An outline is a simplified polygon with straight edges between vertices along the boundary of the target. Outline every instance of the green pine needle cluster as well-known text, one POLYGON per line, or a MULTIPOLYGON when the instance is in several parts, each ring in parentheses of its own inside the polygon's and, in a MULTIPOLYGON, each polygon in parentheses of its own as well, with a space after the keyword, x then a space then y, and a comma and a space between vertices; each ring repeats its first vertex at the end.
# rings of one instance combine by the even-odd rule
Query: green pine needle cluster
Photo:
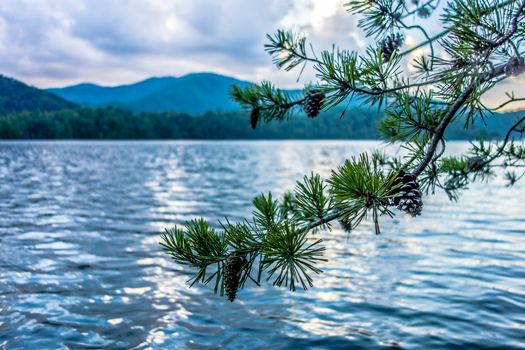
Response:
POLYGON ((345 161, 345 163, 335 171, 332 171, 332 176, 329 181, 331 188, 331 193, 338 206, 341 219, 355 227, 371 213, 375 226, 376 235, 380 233, 378 218, 386 213, 391 217, 395 214, 389 209, 393 195, 393 183, 396 177, 394 173, 387 174, 379 167, 377 161, 370 161, 367 154, 361 154, 358 158, 354 158, 345 161))

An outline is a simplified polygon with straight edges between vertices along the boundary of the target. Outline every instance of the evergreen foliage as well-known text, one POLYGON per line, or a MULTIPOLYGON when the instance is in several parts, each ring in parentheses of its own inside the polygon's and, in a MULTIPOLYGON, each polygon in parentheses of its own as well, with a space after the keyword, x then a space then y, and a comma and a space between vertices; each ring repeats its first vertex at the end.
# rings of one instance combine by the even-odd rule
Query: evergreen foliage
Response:
MULTIPOLYGON (((0 116, 0 139, 209 139, 213 140, 230 139, 377 139, 380 135, 376 127, 384 114, 360 108, 353 108, 347 111, 345 122, 340 121, 341 110, 335 109, 321 113, 316 119, 310 119, 305 116, 298 116, 285 123, 274 121, 259 124, 254 131, 246 121, 249 117, 249 112, 209 112, 196 116, 175 112, 153 113, 137 113, 112 107, 103 107, 99 108, 80 108, 52 111, 25 112, 0 116)), ((480 136, 487 138, 503 137, 513 118, 509 115, 486 118, 487 122, 494 127, 486 129, 482 123, 466 130, 461 123, 455 123, 447 132, 450 138, 459 140, 474 139, 480 136)))
POLYGON ((482 96, 498 83, 524 72, 525 1, 459 0, 447 2, 440 19, 443 31, 430 36, 420 23, 438 8, 438 0, 408 2, 403 0, 351 0, 345 5, 349 12, 359 16, 359 27, 377 42, 362 54, 337 48, 316 54, 305 36, 280 30, 274 35, 269 35, 266 49, 272 56, 276 65, 288 71, 312 63, 319 82, 314 86, 307 86, 301 96, 294 96, 275 88, 269 81, 255 86, 233 87, 232 97, 249 110, 256 110, 256 123, 290 119, 303 108, 312 88, 323 93, 322 109, 329 110, 356 97, 369 106, 384 105, 386 116, 380 126, 386 141, 402 143, 409 157, 402 159, 389 159, 380 153, 364 154, 346 161, 326 182, 314 173, 298 183, 294 192, 277 201, 269 194, 254 198, 254 216, 239 223, 223 225, 223 233, 217 233, 202 221, 198 227, 193 220, 184 228, 175 228, 167 231, 162 244, 175 261, 198 268, 193 281, 215 282, 215 291, 222 291, 223 264, 232 253, 246 258, 237 287, 242 287, 248 278, 259 284, 263 273, 278 286, 286 285, 293 291, 299 283, 305 289, 313 284, 313 274, 320 273, 317 262, 322 261, 322 239, 309 237, 308 232, 320 227, 330 228, 330 221, 339 220, 353 229, 369 216, 374 221, 376 233, 380 232, 379 217, 394 216, 396 208, 414 215, 422 210, 421 191, 427 194, 443 189, 453 200, 473 181, 490 177, 496 168, 504 168, 510 186, 525 175, 525 146, 513 140, 525 131, 525 116, 519 116, 508 129, 503 140, 498 142, 474 142, 467 155, 458 157, 444 156, 447 129, 456 121, 466 128, 483 121, 501 108, 520 99, 511 94, 499 107, 491 109, 483 105, 482 96), (421 33, 425 40, 412 47, 404 48, 401 38, 413 31, 421 33), (420 48, 427 49, 427 53, 412 55, 420 48), (207 268, 217 267, 209 276, 207 268), (415 24, 407 24, 416 15, 415 24), (194 237, 207 237, 206 242, 194 237))

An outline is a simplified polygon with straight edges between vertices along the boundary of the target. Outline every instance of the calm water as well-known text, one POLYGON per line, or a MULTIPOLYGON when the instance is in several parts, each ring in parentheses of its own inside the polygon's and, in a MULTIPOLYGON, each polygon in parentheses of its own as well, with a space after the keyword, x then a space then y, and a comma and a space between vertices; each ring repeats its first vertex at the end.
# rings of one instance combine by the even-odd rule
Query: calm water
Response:
MULTIPOLYGON (((248 142, 98 143, 0 143, 0 349, 97 349, 101 348, 240 349, 459 348, 525 348, 525 187, 522 183, 510 190, 501 182, 474 185, 456 204, 441 196, 426 198, 424 214, 416 219, 400 216, 393 220, 383 220, 383 235, 375 236, 369 222, 349 235, 337 229, 324 234, 329 262, 321 265, 325 273, 317 278, 314 290, 293 293, 267 286, 260 288, 251 286, 240 292, 239 299, 232 305, 206 287, 188 289, 184 283, 190 275, 167 258, 159 247, 159 235, 164 228, 200 215, 214 221, 228 215, 239 218, 250 213, 251 198, 262 190, 281 193, 312 168, 325 175, 344 158, 381 144, 372 142, 248 142)), ((462 150, 464 143, 451 144, 452 151, 462 150)))

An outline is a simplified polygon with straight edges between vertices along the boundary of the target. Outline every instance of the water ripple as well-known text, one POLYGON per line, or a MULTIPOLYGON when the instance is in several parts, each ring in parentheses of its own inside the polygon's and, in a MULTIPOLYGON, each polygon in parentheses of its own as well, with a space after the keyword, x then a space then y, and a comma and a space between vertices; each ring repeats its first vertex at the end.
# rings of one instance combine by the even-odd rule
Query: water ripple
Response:
MULTIPOLYGON (((292 293, 277 288, 248 286, 232 305, 205 287, 187 289, 188 272, 168 259, 158 246, 160 231, 199 215, 213 221, 228 215, 238 219, 250 213, 251 197, 264 190, 280 194, 313 168, 325 177, 348 156, 383 145, 373 142, 286 142, 0 142, 0 336, 0 348, 63 349, 158 349, 162 348, 189 349, 267 349, 311 348, 320 349, 375 348, 402 349, 440 348, 512 349, 525 348, 525 217, 523 184, 508 190, 500 180, 489 186, 477 183, 455 204, 442 195, 426 198, 424 215, 417 219, 401 216, 382 222, 383 235, 375 236, 370 222, 349 234, 337 228, 324 234, 328 260, 312 291, 292 293)), ((461 151, 466 144, 451 143, 450 151, 461 151)))

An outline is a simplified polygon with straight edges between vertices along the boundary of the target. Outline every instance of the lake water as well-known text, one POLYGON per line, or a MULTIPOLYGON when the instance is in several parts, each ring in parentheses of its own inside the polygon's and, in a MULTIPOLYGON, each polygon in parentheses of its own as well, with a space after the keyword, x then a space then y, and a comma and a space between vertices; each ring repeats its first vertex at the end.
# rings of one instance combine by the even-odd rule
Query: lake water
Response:
MULTIPOLYGON (((384 348, 407 349, 503 349, 525 348, 525 187, 522 182, 510 190, 501 179, 487 184, 475 184, 455 204, 442 195, 425 198, 424 215, 414 219, 402 215, 382 221, 383 234, 376 236, 369 221, 349 235, 339 229, 323 233, 329 262, 319 265, 325 272, 316 278, 313 290, 293 293, 266 285, 261 288, 252 285, 239 292, 238 300, 231 304, 207 287, 188 289, 185 283, 190 274, 170 260, 159 247, 159 235, 166 228, 200 215, 214 222, 226 215, 239 219, 251 212, 251 198, 262 191, 283 192, 312 169, 326 176, 347 157, 382 145, 376 142, 283 142, 6 142, 0 143, 0 349, 126 349, 130 348, 175 349, 315 349, 384 348)), ((463 143, 451 143, 449 149, 455 153, 467 146, 463 143)))

